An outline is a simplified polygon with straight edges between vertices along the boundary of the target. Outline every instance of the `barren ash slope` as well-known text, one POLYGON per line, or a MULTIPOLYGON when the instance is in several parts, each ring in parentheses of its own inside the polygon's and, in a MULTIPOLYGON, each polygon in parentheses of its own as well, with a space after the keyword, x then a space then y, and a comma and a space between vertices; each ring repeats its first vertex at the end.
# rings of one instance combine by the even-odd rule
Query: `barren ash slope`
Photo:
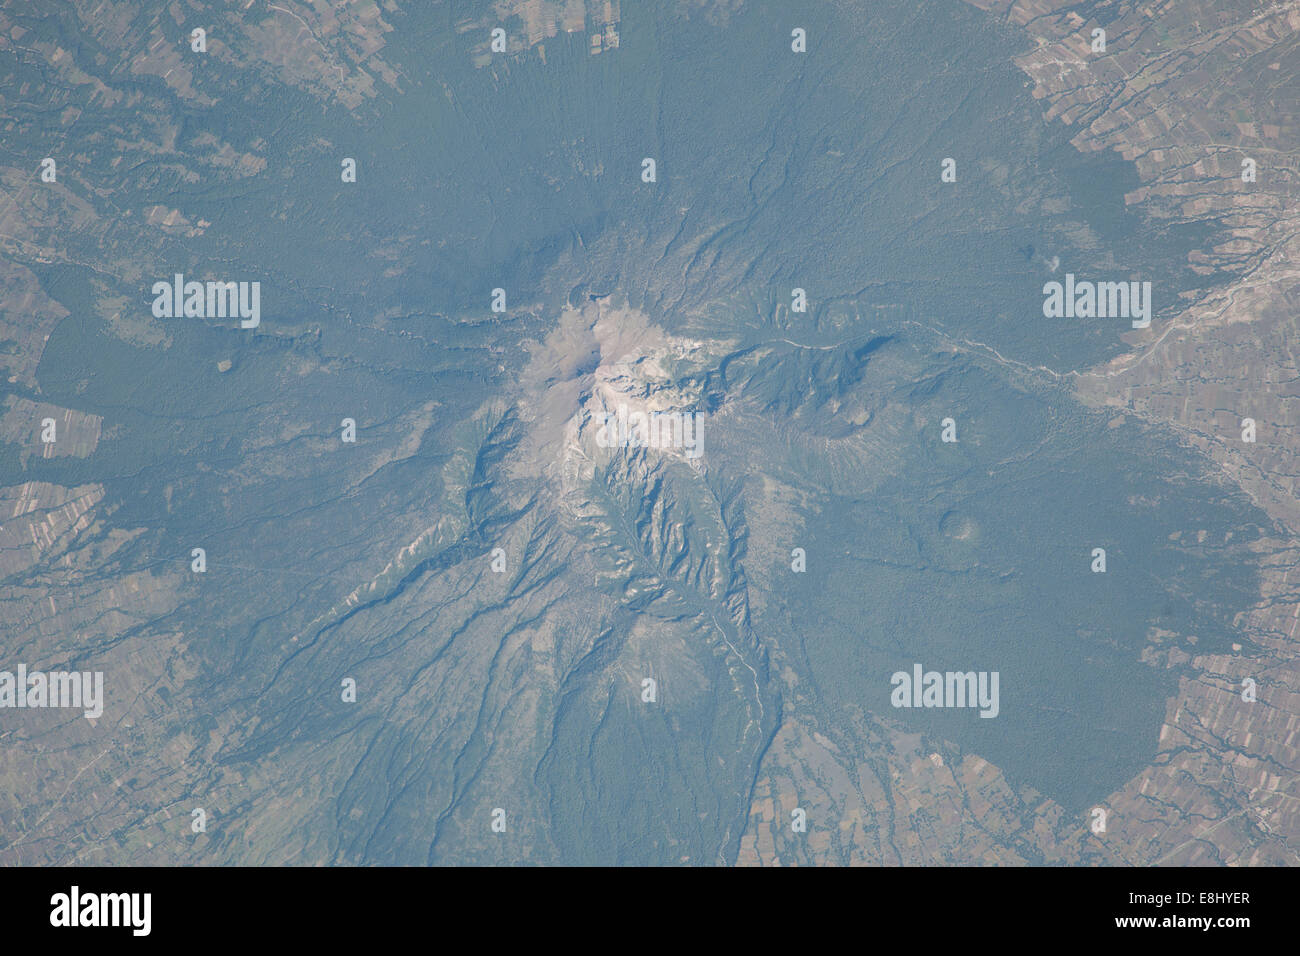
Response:
POLYGON ((1286 602, 1292 544, 1286 394, 1296 118, 1277 84, 1295 84, 1295 11, 1105 7, 1108 53, 1087 51, 1091 20, 1016 7, 708 2, 255 3, 237 12, 180 3, 0 11, 3 123, 0 480, 1 669, 103 672, 103 713, 0 709, 0 860, 5 863, 600 864, 1293 862, 1295 604, 1286 602), (1041 289, 1063 263, 1078 274, 1153 277, 1162 295, 1149 331, 1130 333, 1128 320, 1043 321, 1041 289), (891 675, 914 664, 1000 674, 1001 698, 987 713, 891 707, 891 675), (174 278, 261 283, 259 322, 159 308, 151 289, 174 278), (630 446, 631 421, 655 422, 660 442, 630 446), (1243 149, 1259 161, 1255 184, 1234 178, 1243 149), (1087 569, 1099 541, 1112 561, 1104 576, 1087 569), (1256 444, 1235 442, 1247 414, 1260 424, 1256 444), (1258 702, 1241 702, 1243 677, 1258 681, 1258 702))

